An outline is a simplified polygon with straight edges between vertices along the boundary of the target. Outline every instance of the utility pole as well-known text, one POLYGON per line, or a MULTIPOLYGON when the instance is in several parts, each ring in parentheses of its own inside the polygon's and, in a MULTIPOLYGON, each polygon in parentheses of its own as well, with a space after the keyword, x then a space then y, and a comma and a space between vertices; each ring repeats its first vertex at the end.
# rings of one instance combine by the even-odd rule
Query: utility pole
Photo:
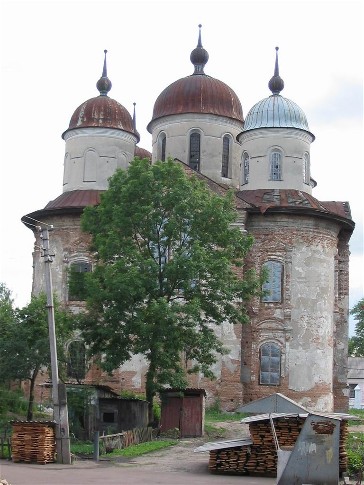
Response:
POLYGON ((69 433, 68 414, 66 392, 65 385, 59 382, 57 352, 55 326, 53 295, 51 272, 51 267, 50 265, 53 261, 54 254, 50 254, 49 243, 49 230, 53 230, 53 225, 48 228, 39 228, 40 232, 40 237, 43 243, 42 249, 45 266, 45 277, 47 301, 48 322, 51 360, 52 386, 53 414, 54 420, 56 424, 56 442, 57 462, 64 464, 71 464, 70 444, 69 433))

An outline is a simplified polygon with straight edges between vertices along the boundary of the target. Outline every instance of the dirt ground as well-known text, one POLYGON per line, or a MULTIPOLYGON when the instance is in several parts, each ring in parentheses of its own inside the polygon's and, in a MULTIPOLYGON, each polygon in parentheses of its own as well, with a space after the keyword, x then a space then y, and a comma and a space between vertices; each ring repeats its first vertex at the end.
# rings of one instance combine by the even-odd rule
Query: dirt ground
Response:
MULTIPOLYGON (((249 425, 234 421, 229 422, 218 422, 214 423, 214 427, 224 429, 223 433, 210 436, 206 434, 203 437, 182 439, 177 445, 172 447, 163 449, 155 452, 131 459, 116 458, 116 461, 121 465, 125 464, 134 465, 157 465, 163 471, 202 471, 207 468, 209 459, 209 452, 194 452, 195 449, 209 442, 221 441, 246 437, 250 437, 249 430, 249 425)), ((364 425, 348 427, 350 432, 364 432, 364 425)))
POLYGON ((221 435, 215 432, 213 436, 206 435, 202 437, 194 438, 187 438, 180 440, 178 444, 152 453, 143 455, 132 459, 118 458, 113 458, 113 462, 121 464, 138 465, 157 465, 161 470, 168 471, 191 471, 191 467, 195 469, 204 469, 208 467, 209 456, 209 452, 194 452, 194 449, 208 442, 222 441, 233 439, 238 439, 244 437, 249 437, 249 425, 233 422, 215 422, 213 427, 225 429, 221 435))

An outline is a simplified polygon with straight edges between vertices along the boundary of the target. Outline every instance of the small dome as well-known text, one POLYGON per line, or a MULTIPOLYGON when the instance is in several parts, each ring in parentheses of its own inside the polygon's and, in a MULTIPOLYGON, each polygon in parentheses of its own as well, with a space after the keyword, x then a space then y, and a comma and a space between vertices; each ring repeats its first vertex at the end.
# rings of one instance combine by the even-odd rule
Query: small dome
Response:
POLYGON ((194 66, 194 73, 191 75, 176 81, 167 87, 158 97, 154 105, 153 114, 152 119, 148 126, 148 131, 151 132, 150 127, 152 122, 161 117, 178 114, 191 113, 196 113, 209 114, 231 118, 243 123, 243 113, 241 104, 239 99, 235 92, 227 85, 221 81, 205 74, 204 67, 208 60, 209 56, 206 50, 202 48, 201 39, 201 31, 200 29, 198 44, 191 54, 190 59, 194 66))
POLYGON ((276 54, 274 74, 270 80, 268 86, 272 93, 272 95, 258 102, 251 108, 246 117, 244 125, 244 132, 258 128, 283 127, 292 128, 296 128, 309 131, 307 120, 304 111, 295 103, 279 94, 284 88, 284 82, 279 74, 278 55, 279 48, 276 46, 276 54))
POLYGON ((262 100, 257 103, 251 108, 246 117, 244 125, 244 132, 250 130, 258 128, 277 127, 291 127, 309 131, 307 120, 304 112, 295 102, 276 94, 262 100))
POLYGON ((78 107, 73 114, 70 121, 68 131, 76 128, 91 127, 95 127, 112 128, 134 133, 134 126, 132 118, 128 111, 119 103, 115 100, 106 96, 100 95, 100 96, 87 100, 78 107))
POLYGON ((107 50, 104 50, 105 56, 102 76, 95 85, 101 94, 84 102, 76 109, 71 118, 68 129, 62 135, 62 139, 68 131, 78 128, 92 127, 109 128, 121 130, 134 134, 139 141, 140 135, 136 132, 134 122, 129 112, 118 102, 107 95, 113 85, 107 76, 106 59, 107 50))

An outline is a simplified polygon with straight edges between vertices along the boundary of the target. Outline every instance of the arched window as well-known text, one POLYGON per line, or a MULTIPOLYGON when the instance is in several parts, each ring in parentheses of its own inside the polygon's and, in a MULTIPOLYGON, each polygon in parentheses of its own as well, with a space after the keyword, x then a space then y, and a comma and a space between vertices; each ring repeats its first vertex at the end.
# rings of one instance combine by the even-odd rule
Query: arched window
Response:
POLYGON ((303 157, 303 182, 306 184, 310 184, 310 163, 309 154, 307 153, 305 153, 303 157))
POLYGON ((81 340, 77 340, 72 342, 68 345, 67 366, 67 375, 68 377, 77 379, 78 381, 85 378, 86 370, 86 352, 85 345, 81 340))
POLYGON ((222 162, 222 168, 221 173, 222 177, 228 178, 230 175, 229 170, 230 172, 230 147, 231 141, 230 136, 226 135, 223 137, 223 141, 222 162))
POLYGON ((248 153, 244 151, 243 155, 242 166, 243 164, 243 169, 242 184, 244 185, 248 183, 249 181, 249 164, 250 158, 248 153))
POLYGON ((71 263, 68 276, 68 301, 83 301, 86 299, 86 295, 85 274, 92 271, 91 263, 86 261, 80 261, 71 263))
POLYGON ((267 278, 265 282, 262 287, 263 292, 262 299, 263 302, 282 302, 282 292, 283 270, 283 266, 282 262, 270 260, 263 264, 263 268, 267 274, 267 278))
POLYGON ((270 180, 275 181, 283 180, 282 179, 282 153, 278 150, 274 149, 270 154, 270 180))
POLYGON ((189 166, 195 170, 198 171, 200 170, 200 152, 201 136, 198 132, 193 132, 190 136, 190 140, 189 161, 189 166))
POLYGON ((165 161, 166 159, 166 137, 165 133, 161 133, 158 139, 158 160, 165 161))
POLYGON ((260 384, 265 385, 279 385, 280 383, 281 352, 279 346, 275 343, 270 342, 263 344, 260 348, 260 384))

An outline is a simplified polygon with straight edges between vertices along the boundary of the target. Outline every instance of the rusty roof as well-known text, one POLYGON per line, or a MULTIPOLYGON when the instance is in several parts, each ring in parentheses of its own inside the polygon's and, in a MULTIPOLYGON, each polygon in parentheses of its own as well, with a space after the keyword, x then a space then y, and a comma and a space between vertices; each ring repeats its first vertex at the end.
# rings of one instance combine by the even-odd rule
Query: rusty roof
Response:
POLYGON ((125 131, 135 135, 139 141, 140 136, 135 129, 133 120, 129 112, 117 101, 105 95, 100 95, 83 102, 74 112, 71 118, 68 129, 62 134, 62 138, 64 138, 66 133, 73 129, 89 127, 108 128, 116 129, 125 131))
POLYGON ((263 214, 269 211, 288 211, 316 213, 318 215, 335 217, 346 223, 353 229, 355 225, 351 217, 350 207, 348 202, 325 201, 327 202, 320 201, 309 194, 298 190, 286 189, 259 189, 255 190, 237 191, 237 197, 248 203, 253 210, 258 210, 263 214))
POLYGON ((243 113, 241 104, 239 99, 235 92, 227 85, 223 82, 210 76, 203 74, 194 74, 178 80, 167 87, 158 97, 154 105, 153 114, 152 119, 147 128, 150 132, 150 126, 153 121, 162 117, 171 115, 187 113, 197 113, 217 115, 231 118, 243 123, 243 113))

